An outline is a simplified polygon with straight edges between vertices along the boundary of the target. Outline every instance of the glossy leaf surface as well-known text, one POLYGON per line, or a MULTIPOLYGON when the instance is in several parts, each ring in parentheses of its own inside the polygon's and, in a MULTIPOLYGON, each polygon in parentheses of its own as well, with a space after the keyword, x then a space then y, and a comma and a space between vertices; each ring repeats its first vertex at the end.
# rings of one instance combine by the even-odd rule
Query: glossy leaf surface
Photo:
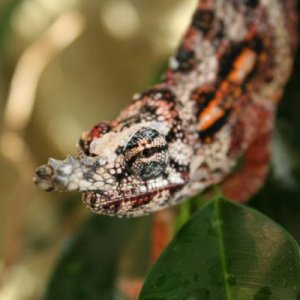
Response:
POLYGON ((216 299, 220 300, 225 299, 235 300, 300 299, 300 261, 299 246, 287 232, 268 218, 257 212, 244 206, 237 205, 221 199, 216 199, 205 206, 182 228, 155 265, 147 278, 139 300, 147 300, 216 299))

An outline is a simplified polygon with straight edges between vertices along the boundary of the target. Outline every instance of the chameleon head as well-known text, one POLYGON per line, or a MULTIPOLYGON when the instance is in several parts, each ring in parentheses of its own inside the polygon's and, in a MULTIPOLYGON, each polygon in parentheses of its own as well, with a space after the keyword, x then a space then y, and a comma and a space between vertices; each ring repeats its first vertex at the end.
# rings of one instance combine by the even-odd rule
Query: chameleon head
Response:
POLYGON ((135 216, 147 214, 168 205, 168 200, 185 185, 187 176, 186 169, 175 166, 172 156, 175 149, 171 149, 166 137, 169 129, 162 123, 151 122, 140 122, 128 125, 123 122, 103 123, 98 124, 90 131, 82 135, 79 144, 79 156, 75 158, 70 156, 64 161, 50 159, 47 165, 40 166, 36 171, 35 183, 42 189, 48 191, 70 191, 75 190, 83 192, 83 202, 91 209, 98 214, 135 216))

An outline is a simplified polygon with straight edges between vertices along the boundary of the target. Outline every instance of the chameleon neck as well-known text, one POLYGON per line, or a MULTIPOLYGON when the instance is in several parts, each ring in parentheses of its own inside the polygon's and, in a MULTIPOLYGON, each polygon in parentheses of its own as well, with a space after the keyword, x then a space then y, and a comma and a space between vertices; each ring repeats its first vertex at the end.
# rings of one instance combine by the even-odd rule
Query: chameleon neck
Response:
POLYGON ((177 101, 182 108, 179 109, 186 128, 191 128, 191 132, 195 132, 193 125, 195 125, 201 139, 211 139, 214 134, 220 130, 225 123, 236 123, 241 113, 250 103, 257 102, 272 109, 280 98, 285 83, 290 74, 292 63, 292 58, 296 41, 295 19, 294 14, 295 5, 294 1, 264 0, 204 0, 199 3, 191 23, 176 54, 170 59, 170 66, 165 74, 163 85, 169 88, 176 96, 177 101))

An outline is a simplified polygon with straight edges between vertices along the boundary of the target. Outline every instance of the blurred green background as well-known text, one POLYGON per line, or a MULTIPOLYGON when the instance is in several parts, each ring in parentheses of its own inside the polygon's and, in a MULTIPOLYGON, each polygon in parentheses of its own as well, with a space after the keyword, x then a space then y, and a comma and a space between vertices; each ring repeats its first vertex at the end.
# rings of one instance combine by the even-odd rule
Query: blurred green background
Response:
MULTIPOLYGON (((4 0, 0 0, 0 175, 0 300, 40 299, 62 250, 68 251, 73 245, 69 242, 91 213, 82 205, 78 194, 48 194, 40 191, 31 183, 35 167, 47 161, 48 157, 63 158, 68 154, 76 154, 75 145, 82 132, 100 121, 113 119, 130 100, 134 93, 141 90, 150 84, 175 48, 189 21, 197 0, 4 0)), ((295 72, 280 107, 278 125, 274 140, 272 173, 265 187, 249 204, 266 213, 290 231, 295 238, 300 242, 300 106, 299 95, 300 69, 298 56, 295 72)), ((81 246, 88 241, 90 249, 107 243, 106 237, 96 236, 99 228, 110 226, 111 232, 118 232, 128 223, 96 216, 88 223, 74 255, 90 257, 91 253, 81 246)), ((71 274, 78 272, 78 265, 72 265, 68 270, 71 274)), ((114 252, 119 246, 108 238, 114 252)), ((140 227, 147 229, 147 220, 140 227)), ((140 232, 134 232, 139 237, 144 234, 140 232)))

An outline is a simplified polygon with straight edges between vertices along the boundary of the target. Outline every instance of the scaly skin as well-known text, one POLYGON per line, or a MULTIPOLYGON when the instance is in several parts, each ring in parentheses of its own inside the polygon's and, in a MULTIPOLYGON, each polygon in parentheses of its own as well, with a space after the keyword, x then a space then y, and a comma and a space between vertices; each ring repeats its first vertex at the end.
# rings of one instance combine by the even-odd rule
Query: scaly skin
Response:
POLYGON ((47 191, 67 191, 76 190, 83 193, 83 201, 93 211, 100 214, 124 216, 141 216, 179 203, 184 200, 225 179, 231 172, 238 160, 257 139, 263 128, 273 120, 277 105, 291 71, 296 38, 294 7, 294 1, 266 0, 204 0, 199 3, 191 23, 176 54, 170 60, 170 65, 165 74, 162 82, 142 93, 135 95, 132 102, 121 113, 115 121, 101 123, 82 135, 79 144, 79 153, 77 158, 69 157, 64 161, 50 160, 48 164, 37 168, 35 182, 41 188, 47 191), (270 116, 268 121, 260 116, 270 116))

